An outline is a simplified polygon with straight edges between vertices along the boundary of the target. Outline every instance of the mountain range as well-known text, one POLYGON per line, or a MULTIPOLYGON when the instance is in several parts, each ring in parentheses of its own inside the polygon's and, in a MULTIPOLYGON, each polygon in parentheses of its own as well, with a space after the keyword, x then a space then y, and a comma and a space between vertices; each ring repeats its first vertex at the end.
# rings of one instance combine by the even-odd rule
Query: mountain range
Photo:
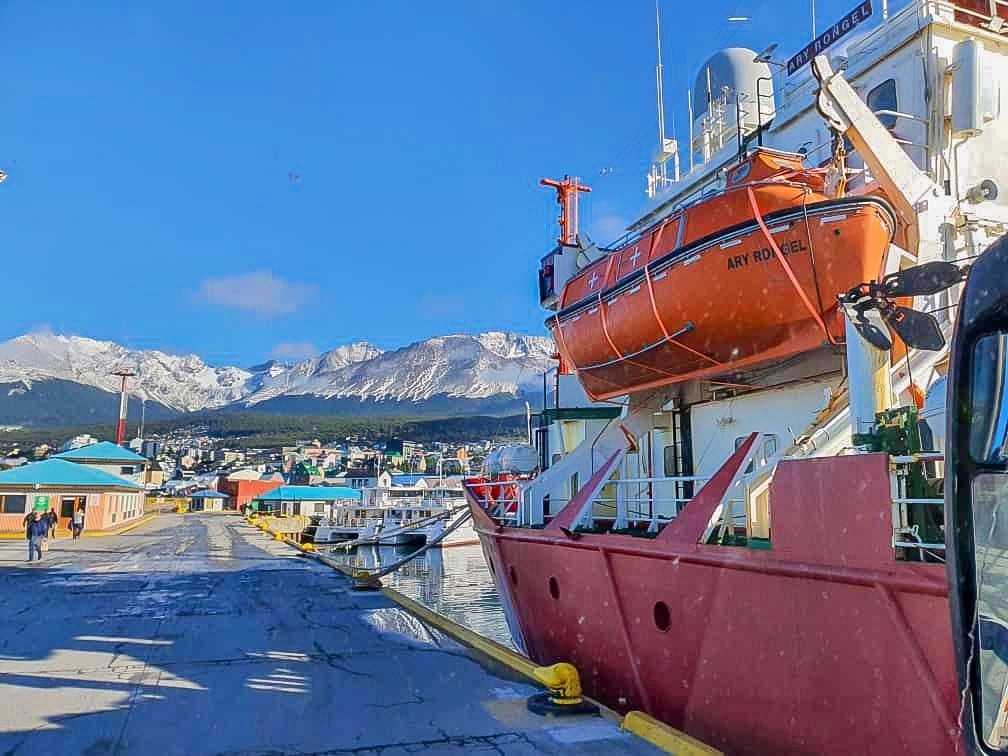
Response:
POLYGON ((133 419, 142 399, 146 416, 152 419, 211 410, 293 414, 364 415, 454 415, 515 412, 523 408, 523 395, 541 388, 542 374, 550 365, 554 346, 549 338, 492 331, 476 335, 458 334, 434 337, 386 352, 364 341, 341 346, 313 358, 291 362, 272 361, 251 367, 211 366, 195 355, 174 355, 158 350, 133 350, 110 341, 48 333, 32 333, 0 343, 0 424, 76 424, 116 418, 120 378, 111 371, 126 367, 137 373, 128 383, 133 419))

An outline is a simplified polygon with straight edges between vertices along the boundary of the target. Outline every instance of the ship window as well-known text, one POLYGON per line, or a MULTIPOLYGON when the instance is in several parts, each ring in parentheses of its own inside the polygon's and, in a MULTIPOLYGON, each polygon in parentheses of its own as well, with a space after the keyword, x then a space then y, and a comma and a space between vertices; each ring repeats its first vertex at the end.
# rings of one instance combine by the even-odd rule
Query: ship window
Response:
POLYGON ((778 447, 778 440, 775 434, 768 434, 764 436, 764 454, 765 458, 769 458, 776 454, 778 447))
MULTIPOLYGON (((895 79, 890 78, 873 88, 868 94, 866 100, 869 109, 876 113, 881 110, 898 111, 898 104, 895 79)), ((886 114, 878 116, 879 120, 886 129, 891 130, 896 126, 897 116, 886 114)))
POLYGON ((653 614, 655 626, 662 632, 666 632, 670 629, 671 617, 669 608, 665 602, 659 601, 654 606, 653 614))
POLYGON ((560 596, 559 588, 557 579, 551 575, 548 582, 550 595, 554 600, 558 600, 560 596))
POLYGON ((736 451, 741 447, 748 437, 748 435, 744 436, 740 436, 735 438, 733 447, 736 451))
POLYGON ((678 475, 678 462, 676 454, 676 447, 673 445, 664 446, 663 454, 664 472, 665 477, 672 477, 678 475))

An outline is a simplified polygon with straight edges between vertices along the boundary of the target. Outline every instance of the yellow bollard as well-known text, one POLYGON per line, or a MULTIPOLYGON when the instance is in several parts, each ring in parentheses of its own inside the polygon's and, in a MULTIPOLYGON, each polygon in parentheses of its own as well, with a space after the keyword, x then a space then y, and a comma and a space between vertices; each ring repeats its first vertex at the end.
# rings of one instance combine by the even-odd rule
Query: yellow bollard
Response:
POLYGON ((562 662, 550 666, 536 667, 533 671, 533 677, 540 683, 548 688, 548 692, 530 697, 527 702, 528 709, 534 713, 556 715, 597 713, 598 707, 584 700, 578 671, 571 663, 562 662))

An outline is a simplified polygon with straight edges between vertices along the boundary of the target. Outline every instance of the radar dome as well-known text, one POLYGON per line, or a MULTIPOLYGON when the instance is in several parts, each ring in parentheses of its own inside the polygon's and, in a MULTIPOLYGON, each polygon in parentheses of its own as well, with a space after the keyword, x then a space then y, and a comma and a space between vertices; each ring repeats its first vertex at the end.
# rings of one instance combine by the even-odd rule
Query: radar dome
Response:
POLYGON ((720 50, 712 56, 700 67, 695 82, 693 94, 694 123, 698 124, 703 117, 710 114, 712 100, 717 100, 727 91, 727 107, 724 114, 726 120, 734 125, 736 96, 744 114, 743 121, 746 129, 754 128, 761 122, 766 123, 774 116, 773 83, 771 69, 766 62, 756 62, 757 53, 747 48, 733 47, 720 50), (761 79, 766 79, 761 83, 756 83, 761 79))

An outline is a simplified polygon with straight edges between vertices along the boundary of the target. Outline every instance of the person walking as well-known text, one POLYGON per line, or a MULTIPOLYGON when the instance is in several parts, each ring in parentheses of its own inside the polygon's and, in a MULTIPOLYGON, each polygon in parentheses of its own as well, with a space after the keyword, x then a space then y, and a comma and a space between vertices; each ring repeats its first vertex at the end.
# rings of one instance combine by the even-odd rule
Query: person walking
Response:
POLYGON ((55 509, 51 508, 46 516, 49 526, 49 532, 47 537, 55 538, 55 533, 58 522, 58 516, 55 509))
POLYGON ((33 558, 37 556, 38 561, 42 562, 43 547, 43 543, 49 531, 49 523, 47 518, 43 518, 41 513, 36 511, 33 515, 28 527, 28 562, 33 561, 33 558))
POLYGON ((72 520, 72 526, 73 540, 78 540, 84 527, 84 509, 78 509, 73 513, 72 520))

